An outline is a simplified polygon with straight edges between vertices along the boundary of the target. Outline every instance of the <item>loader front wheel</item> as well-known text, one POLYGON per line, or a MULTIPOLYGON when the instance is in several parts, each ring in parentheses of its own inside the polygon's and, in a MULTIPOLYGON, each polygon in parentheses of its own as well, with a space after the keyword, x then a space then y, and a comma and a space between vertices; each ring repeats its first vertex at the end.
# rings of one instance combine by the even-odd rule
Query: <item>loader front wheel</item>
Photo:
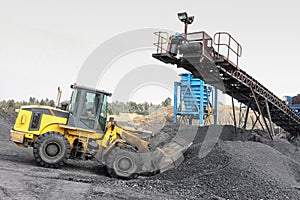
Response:
POLYGON ((108 156, 106 160, 108 174, 112 177, 119 178, 126 178, 124 179, 136 178, 141 170, 141 160, 139 154, 134 152, 127 151, 118 147, 116 147, 108 156))
POLYGON ((65 161, 69 158, 70 154, 70 146, 69 142, 65 137, 65 136, 57 132, 49 132, 42 134, 35 143, 33 149, 33 153, 35 158, 39 165, 46 167, 57 168, 63 165, 65 161))

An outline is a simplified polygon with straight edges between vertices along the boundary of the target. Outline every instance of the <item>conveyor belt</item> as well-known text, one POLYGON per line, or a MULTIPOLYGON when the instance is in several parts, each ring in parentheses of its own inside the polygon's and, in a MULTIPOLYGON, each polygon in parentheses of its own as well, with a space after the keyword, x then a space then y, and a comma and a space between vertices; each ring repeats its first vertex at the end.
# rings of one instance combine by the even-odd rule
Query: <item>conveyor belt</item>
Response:
MULTIPOLYGON (((164 49, 163 44, 155 44, 158 48, 156 53, 151 56, 165 63, 173 64, 183 68, 191 72, 195 77, 203 80, 207 83, 221 90, 235 99, 242 103, 249 106, 253 110, 257 112, 261 111, 262 115, 268 119, 268 111, 267 107, 269 107, 269 112, 271 116, 272 122, 279 126, 289 133, 290 133, 289 138, 292 139, 296 138, 300 132, 300 116, 283 101, 252 77, 238 67, 238 60, 234 63, 228 59, 230 57, 229 52, 232 52, 239 56, 241 48, 237 42, 237 51, 235 51, 230 47, 230 43, 225 45, 228 49, 228 53, 226 57, 223 55, 219 54, 219 47, 224 44, 220 43, 220 38, 214 41, 218 48, 217 51, 212 47, 212 38, 208 36, 205 32, 198 32, 195 34, 203 34, 196 39, 194 38, 190 40, 186 37, 176 38, 176 44, 170 40, 167 48, 164 49), (254 95, 258 101, 258 105, 253 99, 254 95), (172 52, 168 50, 172 48, 172 52)), ((229 34, 226 34, 230 36, 231 42, 234 41, 229 34)), ((223 33, 216 33, 219 34, 225 34, 223 33)))

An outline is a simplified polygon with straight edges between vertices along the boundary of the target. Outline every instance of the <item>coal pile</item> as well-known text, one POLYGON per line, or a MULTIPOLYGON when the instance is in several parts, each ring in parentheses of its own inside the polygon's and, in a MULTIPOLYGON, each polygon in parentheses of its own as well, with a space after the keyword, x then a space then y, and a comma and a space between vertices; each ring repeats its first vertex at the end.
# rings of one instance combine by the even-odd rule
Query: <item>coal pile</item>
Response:
MULTIPOLYGON (((202 145, 208 141, 206 137, 210 132, 211 127, 199 127, 193 144, 185 153, 185 161, 178 167, 160 174, 150 177, 124 182, 121 184, 130 187, 142 188, 141 192, 146 191, 148 192, 169 194, 173 199, 298 199, 299 195, 300 167, 297 149, 295 146, 282 139, 278 139, 271 141, 267 139, 267 134, 259 130, 253 131, 248 131, 240 129, 235 130, 234 126, 215 126, 220 131, 218 138, 213 147, 206 156, 200 157, 202 145)), ((174 136, 174 129, 178 130, 179 124, 165 126, 159 133, 168 140, 174 136)), ((158 146, 163 144, 161 142, 158 146)))
POLYGON ((10 131, 10 130, 13 126, 17 115, 16 113, 8 112, 3 111, 5 110, 0 109, 0 139, 9 139, 10 131))

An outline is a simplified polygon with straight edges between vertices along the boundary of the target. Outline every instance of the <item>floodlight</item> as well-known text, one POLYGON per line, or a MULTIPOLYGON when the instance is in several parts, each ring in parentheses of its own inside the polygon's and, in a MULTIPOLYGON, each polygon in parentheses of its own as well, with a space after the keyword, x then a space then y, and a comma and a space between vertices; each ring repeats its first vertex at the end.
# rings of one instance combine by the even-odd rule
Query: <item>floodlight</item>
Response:
POLYGON ((187 22, 188 24, 192 24, 192 23, 194 20, 194 16, 190 16, 192 17, 188 17, 187 22))
POLYGON ((182 13, 177 13, 178 17, 178 19, 184 23, 185 25, 184 29, 184 33, 187 34, 187 32, 188 24, 192 24, 192 23, 194 20, 194 16, 188 17, 187 13, 185 12, 180 12, 182 13))
POLYGON ((183 13, 178 13, 178 17, 180 21, 185 22, 186 22, 186 21, 188 17, 186 12, 181 12, 183 13))

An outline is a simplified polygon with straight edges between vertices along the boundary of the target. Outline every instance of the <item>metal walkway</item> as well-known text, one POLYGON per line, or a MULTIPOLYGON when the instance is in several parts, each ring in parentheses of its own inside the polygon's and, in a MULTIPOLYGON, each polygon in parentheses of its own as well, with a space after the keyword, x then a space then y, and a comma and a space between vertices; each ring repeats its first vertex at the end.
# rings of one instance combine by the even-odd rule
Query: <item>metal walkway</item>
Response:
MULTIPOLYGON (((166 32, 155 32, 158 37, 158 42, 153 45, 157 45, 157 52, 151 55, 155 58, 167 64, 173 64, 183 68, 191 72, 195 77, 203 80, 207 83, 221 90, 235 99, 257 112, 257 120, 259 120, 259 116, 263 116, 264 123, 272 140, 273 134, 273 129, 272 122, 279 126, 289 133, 288 139, 293 140, 300 134, 300 116, 283 101, 247 73, 239 68, 238 63, 238 59, 242 53, 242 49, 238 42, 232 38, 230 34, 223 32, 216 33, 213 39, 205 32, 199 32, 173 35, 169 37, 166 32), (213 48, 213 41, 217 49, 213 48), (269 126, 265 119, 269 119, 269 126)), ((248 111, 245 120, 245 124, 247 123, 248 111)))

